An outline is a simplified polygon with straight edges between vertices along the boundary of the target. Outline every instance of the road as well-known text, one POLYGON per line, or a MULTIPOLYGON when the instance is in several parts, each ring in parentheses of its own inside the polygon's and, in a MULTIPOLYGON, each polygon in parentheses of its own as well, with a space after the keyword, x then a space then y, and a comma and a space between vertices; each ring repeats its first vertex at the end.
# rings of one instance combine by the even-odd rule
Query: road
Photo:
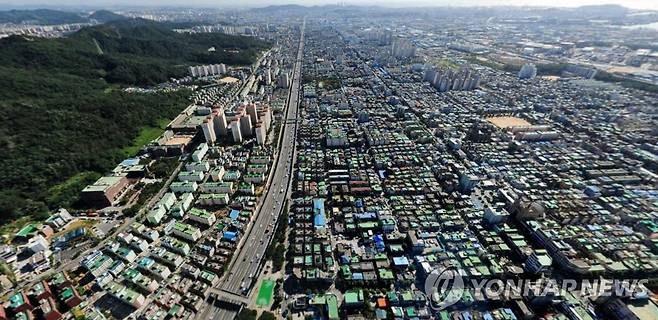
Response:
MULTIPOLYGON (((146 204, 132 217, 128 217, 110 234, 106 234, 104 238, 96 245, 83 251, 75 258, 67 261, 56 268, 38 275, 38 279, 33 279, 25 284, 21 284, 21 287, 30 287, 40 281, 39 279, 49 277, 61 271, 70 271, 78 267, 83 258, 94 251, 100 250, 110 241, 114 241, 116 236, 120 233, 124 232, 136 221, 140 221, 142 217, 155 203, 161 199, 165 192, 167 192, 171 183, 176 179, 186 160, 182 159, 176 168, 168 178, 163 186, 156 195, 152 196, 146 204)), ((232 93, 232 99, 239 99, 239 94, 245 86, 246 82, 244 82, 239 89, 232 93)), ((255 66, 259 65, 265 55, 270 53, 268 52, 261 57, 255 66)))
MULTIPOLYGON (((277 220, 284 208, 290 185, 294 160, 294 145, 296 129, 296 121, 299 99, 304 38, 304 23, 302 27, 297 57, 293 71, 292 82, 282 126, 283 133, 280 139, 280 146, 272 170, 271 182, 267 190, 260 207, 254 219, 243 236, 242 244, 234 255, 223 281, 219 285, 219 289, 232 295, 238 295, 249 299, 249 294, 254 286, 263 263, 263 256, 273 236, 277 220)), ((224 309, 216 306, 213 299, 205 311, 201 312, 199 319, 233 319, 238 311, 224 309)))
POLYGON ((110 241, 114 241, 116 236, 120 233, 124 232, 149 209, 153 206, 156 201, 159 200, 168 189, 172 181, 176 178, 182 167, 183 163, 181 162, 168 178, 163 186, 156 195, 150 198, 149 202, 145 205, 132 217, 128 217, 110 234, 106 236, 94 246, 83 251, 74 258, 67 261, 56 268, 38 275, 38 279, 34 279, 17 287, 31 287, 42 279, 46 278, 63 271, 70 271, 75 269, 79 266, 82 259, 92 252, 100 250, 110 241))

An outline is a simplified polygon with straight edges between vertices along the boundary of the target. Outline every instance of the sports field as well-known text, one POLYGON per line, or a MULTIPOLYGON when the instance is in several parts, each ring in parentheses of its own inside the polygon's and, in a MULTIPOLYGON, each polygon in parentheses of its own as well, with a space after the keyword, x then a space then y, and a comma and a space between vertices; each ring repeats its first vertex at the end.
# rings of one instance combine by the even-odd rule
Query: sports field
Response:
POLYGON ((256 303, 259 307, 266 307, 271 305, 275 283, 273 280, 265 279, 262 283, 258 292, 256 303))
POLYGON ((504 116, 500 117, 492 117, 485 119, 492 123, 496 126, 500 128, 505 128, 515 126, 530 126, 531 124, 527 121, 523 119, 515 117, 511 117, 504 116))

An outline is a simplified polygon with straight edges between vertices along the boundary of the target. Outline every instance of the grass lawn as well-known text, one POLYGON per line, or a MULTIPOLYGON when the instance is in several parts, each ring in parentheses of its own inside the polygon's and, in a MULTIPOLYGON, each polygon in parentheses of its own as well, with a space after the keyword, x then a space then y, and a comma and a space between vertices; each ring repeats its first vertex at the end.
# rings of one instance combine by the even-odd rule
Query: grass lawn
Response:
POLYGON ((48 189, 47 203, 53 207, 62 207, 69 208, 75 204, 80 199, 80 191, 86 186, 94 182, 101 177, 100 173, 89 171, 80 172, 70 177, 66 180, 48 189))
POLYGON ((256 303, 259 307, 263 307, 270 306, 272 302, 273 295, 273 291, 275 286, 275 281, 267 279, 265 279, 262 283, 258 293, 256 303))
POLYGON ((157 121, 158 125, 157 127, 151 126, 145 126, 141 128, 139 134, 133 141, 132 145, 125 147, 121 149, 121 153, 127 157, 133 156, 137 154, 141 147, 147 144, 151 141, 159 137, 164 131, 170 120, 166 119, 160 119, 157 121))
POLYGON ((48 194, 52 196, 60 194, 73 187, 80 184, 84 184, 85 185, 96 180, 100 178, 101 174, 91 171, 86 171, 84 172, 80 172, 69 178, 65 181, 52 187, 48 190, 48 194))

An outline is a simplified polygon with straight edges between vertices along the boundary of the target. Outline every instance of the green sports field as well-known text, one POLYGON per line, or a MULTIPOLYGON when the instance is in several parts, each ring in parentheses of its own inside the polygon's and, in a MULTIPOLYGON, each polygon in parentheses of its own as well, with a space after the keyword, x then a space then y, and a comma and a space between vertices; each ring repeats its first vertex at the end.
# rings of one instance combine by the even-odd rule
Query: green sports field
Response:
POLYGON ((262 283, 257 296, 256 305, 263 307, 270 306, 272 301, 274 286, 275 288, 275 281, 267 279, 262 281, 262 283))

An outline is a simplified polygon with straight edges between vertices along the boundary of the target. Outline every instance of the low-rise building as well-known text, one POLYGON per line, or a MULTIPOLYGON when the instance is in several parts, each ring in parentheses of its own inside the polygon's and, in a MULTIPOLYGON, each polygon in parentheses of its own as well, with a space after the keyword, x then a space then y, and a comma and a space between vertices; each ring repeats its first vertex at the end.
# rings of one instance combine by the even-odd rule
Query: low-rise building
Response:
POLYGON ((229 203, 230 199, 228 194, 224 193, 212 193, 210 194, 201 194, 198 199, 200 204, 209 206, 212 205, 225 205, 229 203))
POLYGON ((175 181, 170 184, 170 189, 172 192, 179 193, 191 193, 196 192, 198 188, 198 184, 194 181, 175 181))
POLYGON ((189 213, 189 219, 196 222, 209 226, 213 225, 215 223, 216 219, 215 215, 207 211, 202 209, 192 208, 189 213))
POLYGON ((65 304, 68 308, 72 308, 82 303, 82 299, 76 290, 72 287, 67 287, 59 293, 58 298, 58 300, 65 304))
POLYGON ((176 222, 173 226, 172 233, 177 236, 182 238, 188 240, 195 242, 201 237, 201 231, 197 228, 187 224, 180 222, 176 222))
POLYGON ((203 181, 205 174, 201 171, 181 171, 178 175, 178 179, 181 181, 190 181, 199 182, 203 181))
POLYGON ((164 206, 160 205, 156 205, 155 207, 150 210, 146 217, 148 222, 152 225, 159 225, 167 214, 167 210, 164 206))
POLYGON ((82 200, 90 206, 103 208, 102 207, 112 206, 117 203, 119 199, 127 189, 129 186, 129 182, 126 177, 118 176, 109 176, 105 177, 102 177, 93 184, 86 187, 82 190, 81 195, 82 200))
POLYGON ((141 308, 144 304, 146 302, 146 298, 141 294, 123 285, 113 281, 112 280, 105 288, 111 295, 132 307, 137 308, 141 308))

